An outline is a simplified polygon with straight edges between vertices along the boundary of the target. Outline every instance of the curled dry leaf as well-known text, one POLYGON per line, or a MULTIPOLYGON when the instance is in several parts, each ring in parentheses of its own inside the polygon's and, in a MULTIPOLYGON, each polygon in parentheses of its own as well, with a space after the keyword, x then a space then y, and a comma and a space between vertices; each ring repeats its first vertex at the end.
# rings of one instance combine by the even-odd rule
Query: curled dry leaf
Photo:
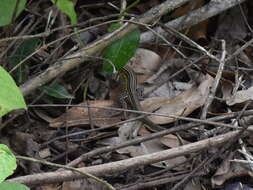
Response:
MULTIPOLYGON (((200 81, 202 81, 199 86, 195 86, 190 89, 185 91, 177 96, 173 98, 166 98, 158 97, 146 99, 142 104, 143 110, 148 111, 152 111, 156 110, 155 113, 160 114, 172 115, 181 116, 186 116, 188 115, 198 108, 202 106, 205 102, 209 93, 209 90, 212 84, 213 80, 213 78, 209 75, 201 76, 204 78, 200 81)), ((173 118, 157 116, 156 116, 151 116, 147 117, 152 121, 157 124, 165 124, 174 122, 176 120, 173 118)))
MULTIPOLYGON (((231 163, 226 163, 224 167, 223 163, 220 168, 219 167, 217 171, 211 179, 212 185, 215 186, 219 186, 223 184, 224 184, 225 181, 230 179, 233 178, 245 176, 248 176, 250 172, 245 167, 241 166, 241 164, 233 162, 231 163)), ((225 162, 229 162, 228 160, 225 162)))
POLYGON ((231 97, 227 98, 226 102, 229 106, 245 102, 249 100, 253 100, 253 87, 251 87, 246 90, 242 90, 238 91, 233 95, 231 97))
MULTIPOLYGON (((70 108, 67 112, 63 114, 59 117, 50 122, 50 127, 62 127, 79 125, 83 125, 90 124, 90 119, 91 119, 94 125, 101 127, 107 126, 121 121, 120 112, 118 111, 99 108, 89 108, 88 112, 88 108, 82 107, 72 107, 74 108, 70 108)), ((106 100, 102 101, 98 100, 96 101, 89 101, 88 105, 92 106, 105 107, 115 107, 115 105, 113 101, 109 100, 106 100)), ((87 106, 87 103, 81 103, 80 106, 87 106)))

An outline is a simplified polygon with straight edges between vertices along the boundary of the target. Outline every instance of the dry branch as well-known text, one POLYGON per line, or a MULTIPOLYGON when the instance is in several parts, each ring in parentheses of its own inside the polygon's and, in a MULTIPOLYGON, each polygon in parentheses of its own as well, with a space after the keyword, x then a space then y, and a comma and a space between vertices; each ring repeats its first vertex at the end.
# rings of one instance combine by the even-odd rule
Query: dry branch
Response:
MULTIPOLYGON (((200 8, 193 11, 186 15, 180 17, 165 24, 169 27, 179 30, 185 29, 201 22, 207 19, 217 15, 224 11, 237 5, 244 2, 246 0, 211 0, 208 4, 200 8)), ((141 36, 141 43, 146 43, 154 41, 157 37, 156 36, 153 32, 149 31, 144 33, 141 36)), ((161 27, 158 27, 154 29, 154 30, 161 35, 166 36, 167 32, 162 29, 161 27)))
MULTIPOLYGON (((119 172, 123 171, 127 169, 139 167, 145 165, 154 163, 184 155, 200 151, 212 147, 216 147, 221 145, 225 143, 236 136, 240 131, 236 131, 227 133, 228 134, 221 135, 204 140, 197 142, 178 147, 154 153, 123 160, 94 166, 79 168, 82 171, 93 175, 100 176, 104 176, 108 174, 115 174, 115 172, 119 172)), ((37 174, 14 178, 7 181, 17 182, 28 185, 35 185, 49 183, 53 183, 72 180, 84 177, 78 173, 75 173, 71 171, 60 171, 58 172, 50 172, 37 174)), ((248 129, 253 129, 253 126, 248 129)))

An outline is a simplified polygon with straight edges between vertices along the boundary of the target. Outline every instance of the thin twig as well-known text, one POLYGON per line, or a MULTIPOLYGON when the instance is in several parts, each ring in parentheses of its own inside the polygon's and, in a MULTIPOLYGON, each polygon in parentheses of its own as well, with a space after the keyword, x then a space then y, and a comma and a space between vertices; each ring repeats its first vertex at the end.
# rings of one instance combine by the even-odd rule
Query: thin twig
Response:
POLYGON ((122 111, 133 113, 143 114, 148 115, 160 116, 163 117, 174 118, 178 120, 182 120, 199 123, 212 125, 216 126, 220 126, 237 129, 241 128, 239 127, 235 127, 231 125, 222 123, 214 122, 207 120, 203 120, 195 118, 191 118, 180 116, 169 114, 162 114, 149 112, 134 110, 119 108, 102 106, 84 105, 74 105, 56 104, 39 104, 35 105, 29 105, 29 107, 66 107, 68 106, 86 108, 96 108, 109 110, 122 111))
POLYGON ((81 169, 71 167, 69 166, 58 164, 53 163, 43 160, 39 160, 34 158, 22 156, 16 156, 17 159, 29 161, 39 163, 50 166, 59 168, 63 168, 68 170, 72 170, 71 171, 79 173, 85 177, 87 177, 93 179, 98 182, 104 185, 113 190, 116 190, 113 186, 104 180, 97 177, 84 171, 79 170, 81 169))
POLYGON ((225 40, 221 40, 222 52, 222 54, 219 63, 220 63, 219 66, 217 73, 211 88, 210 91, 210 93, 202 110, 201 119, 206 119, 206 117, 209 107, 212 103, 214 99, 217 89, 221 79, 224 68, 226 55, 226 45, 225 40))

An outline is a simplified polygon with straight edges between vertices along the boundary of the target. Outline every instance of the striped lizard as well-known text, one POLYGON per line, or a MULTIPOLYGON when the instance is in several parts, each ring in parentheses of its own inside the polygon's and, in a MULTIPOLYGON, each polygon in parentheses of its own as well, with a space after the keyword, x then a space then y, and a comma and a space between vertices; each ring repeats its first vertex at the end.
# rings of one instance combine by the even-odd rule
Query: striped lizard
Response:
MULTIPOLYGON (((130 67, 126 65, 126 66, 121 68, 118 70, 118 74, 121 79, 124 86, 122 96, 124 96, 125 99, 126 97, 128 101, 133 109, 140 111, 142 111, 143 110, 138 99, 137 92, 137 80, 136 76, 134 72, 130 67)), ((140 119, 144 124, 146 124, 148 129, 154 132, 163 130, 165 129, 161 127, 152 122, 151 120, 147 118, 147 116, 140 119)), ((122 101, 122 97, 121 96, 121 100, 122 101)), ((123 103, 121 102, 122 103, 123 106, 123 103)))

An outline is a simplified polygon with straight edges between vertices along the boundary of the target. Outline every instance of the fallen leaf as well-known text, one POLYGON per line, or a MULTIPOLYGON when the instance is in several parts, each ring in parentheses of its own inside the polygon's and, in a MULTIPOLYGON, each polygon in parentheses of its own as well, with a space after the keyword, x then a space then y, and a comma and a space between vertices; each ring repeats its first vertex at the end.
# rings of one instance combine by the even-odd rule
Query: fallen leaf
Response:
POLYGON ((226 102, 229 106, 245 102, 249 100, 253 100, 253 86, 251 87, 246 90, 241 90, 236 92, 236 94, 231 96, 232 97, 227 98, 226 102))
MULTIPOLYGON (((61 127, 81 125, 86 125, 90 124, 89 115, 90 113, 90 117, 92 120, 93 124, 99 127, 104 127, 121 121, 120 112, 118 111, 105 109, 97 108, 90 108, 88 112, 88 108, 82 107, 71 107, 67 112, 63 114, 59 117, 55 119, 50 122, 50 127, 55 127, 53 128, 61 127)), ((103 100, 99 100, 95 101, 89 101, 89 105, 91 106, 106 107, 115 107, 115 106, 114 102, 110 100, 106 100, 102 101, 103 100)), ((87 104, 86 103, 82 103, 78 105, 81 106, 87 106, 87 104)))
MULTIPOLYGON (((149 98, 142 102, 142 104, 143 110, 148 111, 152 111, 157 110, 153 113, 162 114, 180 116, 186 116, 188 115, 198 108, 202 106, 205 102, 209 93, 209 90, 212 84, 213 80, 213 78, 209 75, 204 75, 202 81, 199 86, 195 86, 190 89, 185 91, 177 96, 173 98, 165 98, 161 97, 149 98)), ((176 120, 175 118, 156 116, 152 115, 147 117, 152 121, 157 124, 165 124, 174 122, 176 120)))

